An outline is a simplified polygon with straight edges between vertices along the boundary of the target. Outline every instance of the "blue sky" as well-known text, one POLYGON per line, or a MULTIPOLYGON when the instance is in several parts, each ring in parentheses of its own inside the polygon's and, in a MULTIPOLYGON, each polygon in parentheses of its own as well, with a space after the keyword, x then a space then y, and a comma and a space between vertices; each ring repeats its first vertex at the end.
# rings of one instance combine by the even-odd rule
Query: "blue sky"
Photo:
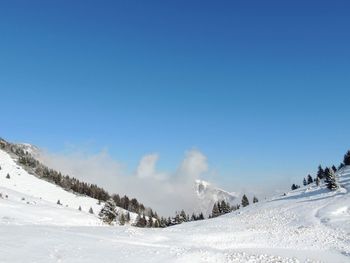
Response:
POLYGON ((195 147, 208 157, 210 166, 220 174, 220 181, 240 180, 247 183, 251 180, 263 181, 273 178, 301 177, 315 169, 318 163, 331 164, 340 162, 343 154, 349 148, 350 48, 350 1, 34 1, 6 1, 0 5, 0 66, 1 116, 0 136, 12 141, 26 141, 53 151, 63 151, 68 143, 85 148, 94 153, 106 147, 111 155, 133 169, 144 154, 156 152, 160 155, 159 170, 174 170, 183 157, 185 151, 195 147))

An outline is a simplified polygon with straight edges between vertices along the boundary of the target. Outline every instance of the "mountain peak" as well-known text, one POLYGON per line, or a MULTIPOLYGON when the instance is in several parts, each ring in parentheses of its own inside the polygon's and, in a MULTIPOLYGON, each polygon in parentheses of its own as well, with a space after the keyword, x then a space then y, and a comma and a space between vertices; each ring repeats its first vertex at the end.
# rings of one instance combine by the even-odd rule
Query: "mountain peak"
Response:
POLYGON ((207 215, 209 215, 215 202, 221 201, 223 200, 226 202, 230 203, 232 205, 236 203, 237 203, 237 199, 238 195, 235 193, 230 193, 226 191, 216 187, 210 183, 206 181, 197 179, 195 182, 195 189, 197 196, 199 200, 199 206, 201 210, 202 211, 207 215))

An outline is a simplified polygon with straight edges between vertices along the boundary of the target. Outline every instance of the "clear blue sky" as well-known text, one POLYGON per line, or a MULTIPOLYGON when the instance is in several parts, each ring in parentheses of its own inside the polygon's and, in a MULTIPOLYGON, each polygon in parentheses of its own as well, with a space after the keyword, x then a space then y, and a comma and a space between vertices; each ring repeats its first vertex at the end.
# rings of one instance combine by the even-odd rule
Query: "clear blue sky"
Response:
POLYGON ((144 153, 157 152, 161 155, 160 169, 174 169, 183 156, 184 151, 195 147, 207 155, 211 166, 225 178, 249 174, 256 178, 280 174, 284 176, 303 175, 320 163, 339 163, 345 151, 350 147, 350 1, 181 1, 3 1, 0 7, 0 77, 1 115, 0 136, 13 141, 27 141, 53 151, 61 151, 67 143, 90 146, 92 152, 107 147, 112 156, 133 168, 144 153))

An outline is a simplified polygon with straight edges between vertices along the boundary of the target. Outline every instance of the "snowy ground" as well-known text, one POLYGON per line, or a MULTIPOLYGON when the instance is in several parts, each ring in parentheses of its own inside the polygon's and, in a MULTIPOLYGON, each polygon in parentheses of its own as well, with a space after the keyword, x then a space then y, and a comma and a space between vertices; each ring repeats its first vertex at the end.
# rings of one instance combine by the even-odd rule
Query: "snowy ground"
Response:
POLYGON ((85 212, 88 206, 96 204, 96 200, 87 201, 82 212, 77 210, 77 205, 82 205, 82 200, 69 192, 70 198, 59 197, 70 206, 58 206, 56 202, 58 197, 56 191, 63 191, 52 184, 48 196, 44 196, 43 189, 36 185, 40 180, 27 174, 15 165, 8 155, 0 150, 0 191, 3 195, 3 199, 0 198, 0 262, 149 262, 350 262, 350 201, 348 191, 350 187, 350 166, 338 176, 343 187, 336 192, 330 192, 326 189, 313 186, 300 189, 279 197, 259 203, 215 219, 194 222, 164 229, 142 229, 129 226, 118 226, 112 227, 102 226, 96 217, 85 212), (8 169, 21 171, 15 184, 12 175, 10 180, 5 178, 8 169), (4 198, 5 193, 9 198, 4 198))

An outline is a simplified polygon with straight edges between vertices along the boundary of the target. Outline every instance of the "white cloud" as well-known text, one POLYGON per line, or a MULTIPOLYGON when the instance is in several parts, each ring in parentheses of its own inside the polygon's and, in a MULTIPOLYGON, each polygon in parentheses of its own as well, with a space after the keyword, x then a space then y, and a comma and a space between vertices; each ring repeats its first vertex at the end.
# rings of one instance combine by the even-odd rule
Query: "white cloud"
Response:
POLYGON ((181 164, 178 171, 178 175, 185 178, 193 181, 200 178, 200 175, 208 171, 207 157, 202 153, 199 151, 194 149, 187 152, 185 157, 181 164))
POLYGON ((159 155, 157 154, 149 154, 142 157, 136 171, 136 176, 140 178, 153 177, 157 177, 157 174, 155 168, 156 168, 156 164, 159 158, 159 155))
POLYGON ((54 154, 46 152, 41 153, 39 159, 48 166, 69 175, 88 182, 96 184, 105 188, 111 193, 125 194, 131 197, 135 197, 141 202, 157 211, 162 215, 168 216, 181 209, 185 209, 189 213, 194 211, 198 201, 194 189, 194 180, 199 178, 208 171, 207 157, 198 150, 190 150, 185 153, 185 157, 175 171, 168 173, 157 171, 156 166, 159 156, 158 154, 147 154, 141 158, 135 172, 127 172, 125 168, 120 162, 116 161, 105 151, 95 154, 88 154, 76 151, 62 154, 54 154))
POLYGON ((156 166, 160 156, 155 153, 144 155, 135 169, 127 170, 125 165, 114 159, 105 151, 94 154, 78 151, 76 147, 70 148, 69 153, 54 154, 47 152, 41 152, 39 159, 48 166, 69 175, 90 183, 93 183, 103 187, 111 193, 125 194, 131 197, 135 197, 141 202, 157 211, 160 215, 167 216, 174 215, 174 212, 183 209, 189 213, 198 212, 199 200, 196 194, 194 183, 196 179, 203 179, 203 177, 212 177, 211 183, 220 180, 225 190, 248 194, 249 198, 255 195, 262 199, 266 196, 274 195, 279 188, 288 190, 289 182, 285 179, 271 181, 270 177, 261 176, 259 181, 247 183, 246 177, 249 177, 249 172, 233 172, 237 176, 223 178, 218 176, 212 176, 216 171, 209 168, 207 158, 201 151, 194 149, 186 151, 183 159, 173 172, 158 171, 156 166), (234 189, 228 189, 227 185, 234 186, 234 189))

